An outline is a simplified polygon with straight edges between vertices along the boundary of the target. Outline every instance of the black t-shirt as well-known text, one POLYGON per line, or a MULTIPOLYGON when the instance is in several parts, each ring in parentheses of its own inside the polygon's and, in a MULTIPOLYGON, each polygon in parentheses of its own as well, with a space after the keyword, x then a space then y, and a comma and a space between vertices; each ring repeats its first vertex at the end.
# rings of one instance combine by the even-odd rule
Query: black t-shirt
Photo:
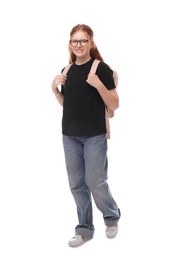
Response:
MULTIPOLYGON (((101 134, 106 133, 105 116, 105 105, 100 95, 96 89, 88 84, 86 80, 91 68, 94 59, 90 59, 87 63, 80 65, 72 64, 67 74, 67 79, 64 86, 61 87, 61 92, 64 96, 63 112, 62 125, 62 134, 69 136, 88 136, 97 135, 101 134)), ((96 73, 107 89, 114 89, 115 87, 113 76, 112 72, 107 64, 100 62, 97 68, 96 73)))

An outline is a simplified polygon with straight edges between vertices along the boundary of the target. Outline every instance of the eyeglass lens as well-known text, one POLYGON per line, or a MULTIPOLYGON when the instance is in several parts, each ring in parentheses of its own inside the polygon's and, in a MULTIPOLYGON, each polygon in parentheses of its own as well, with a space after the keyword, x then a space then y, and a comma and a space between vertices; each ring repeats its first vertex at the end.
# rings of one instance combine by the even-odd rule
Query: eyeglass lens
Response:
POLYGON ((79 42, 81 46, 85 46, 88 42, 90 40, 84 39, 80 40, 70 40, 70 44, 74 47, 76 47, 78 44, 79 42))

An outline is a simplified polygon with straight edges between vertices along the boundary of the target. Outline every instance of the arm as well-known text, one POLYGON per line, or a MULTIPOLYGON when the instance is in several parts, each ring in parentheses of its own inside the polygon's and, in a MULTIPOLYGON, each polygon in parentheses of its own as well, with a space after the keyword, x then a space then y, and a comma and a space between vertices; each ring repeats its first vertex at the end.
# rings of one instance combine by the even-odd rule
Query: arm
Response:
POLYGON ((116 110, 119 106, 119 98, 116 89, 108 90, 100 80, 98 76, 95 74, 89 74, 88 76, 87 83, 88 83, 92 86, 96 88, 103 100, 105 104, 110 112, 110 117, 114 110, 116 110))
POLYGON ((60 91, 56 91, 58 92, 54 93, 56 97, 57 100, 62 107, 63 107, 64 96, 62 95, 60 91))
POLYGON ((58 88, 58 85, 61 85, 59 84, 63 85, 65 84, 66 76, 65 76, 61 74, 62 75, 57 75, 54 79, 52 83, 52 90, 55 95, 56 98, 60 105, 63 106, 64 98, 64 97, 61 93, 58 88))
POLYGON ((98 91, 104 102, 108 108, 109 111, 110 109, 110 114, 113 109, 113 111, 116 110, 119 106, 119 99, 118 95, 116 91, 116 89, 109 90, 102 84, 100 84, 97 88, 98 91))

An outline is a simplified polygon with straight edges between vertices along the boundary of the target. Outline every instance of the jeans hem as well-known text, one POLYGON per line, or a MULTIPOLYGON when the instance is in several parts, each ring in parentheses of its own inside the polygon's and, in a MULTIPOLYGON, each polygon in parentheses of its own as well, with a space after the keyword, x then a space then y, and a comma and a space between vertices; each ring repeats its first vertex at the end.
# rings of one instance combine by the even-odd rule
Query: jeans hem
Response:
POLYGON ((119 220, 120 220, 121 214, 120 209, 118 209, 119 215, 119 217, 106 217, 104 218, 104 222, 107 227, 110 227, 115 225, 118 224, 119 220))
POLYGON ((77 226, 75 229, 75 233, 76 235, 80 235, 85 237, 89 239, 92 239, 94 235, 94 229, 86 228, 88 227, 77 226))

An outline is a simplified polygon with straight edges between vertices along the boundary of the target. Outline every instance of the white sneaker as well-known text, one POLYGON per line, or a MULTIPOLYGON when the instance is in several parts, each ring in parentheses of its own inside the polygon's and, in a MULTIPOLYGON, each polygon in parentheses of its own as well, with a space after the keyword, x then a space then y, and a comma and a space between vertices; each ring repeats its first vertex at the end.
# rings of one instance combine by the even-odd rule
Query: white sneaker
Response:
POLYGON ((80 246, 89 240, 89 238, 84 237, 80 235, 75 235, 75 237, 73 237, 73 238, 69 240, 68 245, 71 247, 76 247, 80 246))
POLYGON ((108 238, 112 238, 116 237, 116 236, 118 232, 118 224, 115 225, 110 227, 106 227, 106 237, 108 238))

